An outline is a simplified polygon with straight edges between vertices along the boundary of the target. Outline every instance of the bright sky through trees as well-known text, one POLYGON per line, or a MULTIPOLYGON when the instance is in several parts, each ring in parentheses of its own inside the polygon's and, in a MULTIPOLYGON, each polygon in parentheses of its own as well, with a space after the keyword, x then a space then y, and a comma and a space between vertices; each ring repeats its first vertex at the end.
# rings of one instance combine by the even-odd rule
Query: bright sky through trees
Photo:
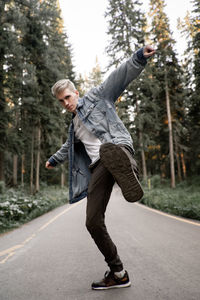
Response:
MULTIPOLYGON (((95 65, 96 55, 103 70, 106 67, 108 59, 105 52, 105 48, 108 42, 108 37, 106 36, 107 24, 104 14, 109 1, 105 0, 86 0, 82 1, 78 0, 69 1, 63 0, 59 0, 66 30, 69 37, 69 40, 72 45, 74 59, 75 71, 82 74, 90 72, 95 65)), ((183 53, 186 45, 184 40, 176 28, 177 22, 177 18, 179 17, 183 18, 186 14, 187 10, 191 11, 192 7, 191 0, 166 0, 166 12, 170 20, 170 28, 174 33, 173 37, 177 42, 177 49, 179 56, 183 53)), ((143 0, 143 5, 145 12, 150 11, 148 6, 149 0, 143 0)))

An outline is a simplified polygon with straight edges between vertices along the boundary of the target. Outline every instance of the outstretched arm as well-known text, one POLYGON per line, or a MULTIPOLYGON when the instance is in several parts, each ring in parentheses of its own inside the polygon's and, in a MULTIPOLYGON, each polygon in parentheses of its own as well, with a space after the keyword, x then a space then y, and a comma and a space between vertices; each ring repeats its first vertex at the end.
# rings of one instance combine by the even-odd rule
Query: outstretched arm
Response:
POLYGON ((122 93, 124 91, 131 81, 138 77, 144 68, 147 62, 147 59, 155 53, 155 51, 152 46, 148 45, 140 49, 135 53, 133 55, 129 60, 124 63, 111 73, 108 78, 107 78, 100 87, 99 93, 100 92, 104 99, 115 102, 122 93))

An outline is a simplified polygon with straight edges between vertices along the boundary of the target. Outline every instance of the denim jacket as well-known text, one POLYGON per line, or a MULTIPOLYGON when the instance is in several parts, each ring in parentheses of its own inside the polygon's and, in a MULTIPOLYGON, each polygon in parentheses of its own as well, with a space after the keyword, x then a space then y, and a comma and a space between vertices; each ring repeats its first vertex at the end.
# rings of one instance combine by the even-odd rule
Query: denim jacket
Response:
MULTIPOLYGON (((83 98, 79 98, 77 108, 76 110, 79 118, 81 119, 86 128, 96 136, 103 143, 110 142, 116 144, 125 144, 133 149, 132 139, 128 131, 118 116, 115 109, 115 102, 131 81, 135 79, 141 72, 146 64, 146 60, 143 54, 143 48, 141 48, 128 60, 111 73, 105 81, 101 85, 90 90, 83 98)), ((88 184, 91 176, 89 167, 91 161, 82 142, 75 137, 74 130, 73 119, 69 127, 68 139, 56 153, 50 157, 49 161, 52 166, 62 163, 68 158, 69 164, 69 202, 74 203, 87 196, 88 184)))

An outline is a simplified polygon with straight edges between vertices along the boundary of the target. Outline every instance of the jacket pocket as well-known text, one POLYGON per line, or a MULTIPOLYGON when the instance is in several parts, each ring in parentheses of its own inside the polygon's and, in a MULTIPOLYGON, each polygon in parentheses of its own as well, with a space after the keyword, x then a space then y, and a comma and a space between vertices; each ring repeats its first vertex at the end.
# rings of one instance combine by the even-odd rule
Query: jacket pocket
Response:
POLYGON ((94 126, 95 124, 95 126, 100 124, 101 122, 102 124, 102 120, 105 120, 106 122, 106 109, 102 104, 98 103, 93 109, 89 117, 89 119, 94 126))
POLYGON ((93 102, 86 110, 84 117, 84 119, 87 119, 88 117, 91 113, 94 108, 95 104, 93 102))

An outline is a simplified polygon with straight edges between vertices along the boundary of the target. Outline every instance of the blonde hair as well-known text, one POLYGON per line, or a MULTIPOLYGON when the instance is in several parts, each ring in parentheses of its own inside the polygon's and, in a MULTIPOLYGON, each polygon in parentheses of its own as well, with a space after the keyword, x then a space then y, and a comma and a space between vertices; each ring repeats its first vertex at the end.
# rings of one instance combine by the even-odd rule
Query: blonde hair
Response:
POLYGON ((56 97, 59 93, 63 92, 65 89, 69 89, 71 91, 75 91, 76 89, 74 83, 72 82, 68 79, 62 79, 58 81, 52 86, 51 91, 53 95, 54 96, 56 97))

